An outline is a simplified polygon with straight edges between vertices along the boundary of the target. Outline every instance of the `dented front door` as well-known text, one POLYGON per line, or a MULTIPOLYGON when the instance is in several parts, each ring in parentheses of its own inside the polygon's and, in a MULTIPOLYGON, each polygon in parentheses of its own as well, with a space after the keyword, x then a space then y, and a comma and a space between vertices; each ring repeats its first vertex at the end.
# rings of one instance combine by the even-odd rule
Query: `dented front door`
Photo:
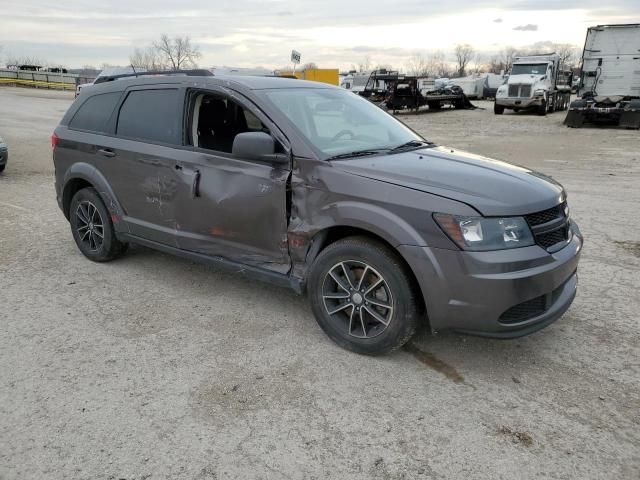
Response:
POLYGON ((200 149, 181 155, 182 160, 177 163, 176 169, 182 176, 182 190, 189 195, 180 195, 180 204, 176 205, 178 216, 177 224, 179 245, 182 249, 219 257, 283 273, 288 272, 290 263, 287 244, 286 190, 289 173, 288 166, 274 165, 264 162, 243 160, 222 154, 206 153, 200 149))

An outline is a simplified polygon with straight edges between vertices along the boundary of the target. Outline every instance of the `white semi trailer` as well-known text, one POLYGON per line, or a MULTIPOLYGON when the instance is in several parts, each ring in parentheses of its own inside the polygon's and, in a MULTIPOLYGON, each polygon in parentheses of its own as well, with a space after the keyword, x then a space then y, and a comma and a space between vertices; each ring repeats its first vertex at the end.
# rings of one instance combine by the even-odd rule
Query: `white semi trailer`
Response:
POLYGON ((512 69, 506 83, 497 89, 494 107, 494 114, 502 114, 506 108, 516 111, 527 109, 535 109, 539 115, 545 115, 549 112, 560 110, 566 110, 569 104, 571 92, 571 75, 567 75, 562 69, 560 56, 556 53, 548 54, 520 56, 514 58, 512 69))
POLYGON ((582 65, 578 93, 579 99, 572 102, 565 122, 567 126, 577 128, 588 122, 599 122, 604 121, 617 124, 623 127, 640 129, 640 24, 628 24, 624 25, 602 25, 588 28, 582 59, 582 65))

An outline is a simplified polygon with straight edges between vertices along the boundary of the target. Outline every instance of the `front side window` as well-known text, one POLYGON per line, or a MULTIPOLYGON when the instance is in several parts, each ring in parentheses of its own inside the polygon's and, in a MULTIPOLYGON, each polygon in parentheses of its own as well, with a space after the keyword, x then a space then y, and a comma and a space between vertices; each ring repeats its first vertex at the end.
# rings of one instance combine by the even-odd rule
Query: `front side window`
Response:
POLYGON ((376 106, 359 96, 341 89, 292 88, 264 90, 262 94, 279 110, 287 117, 296 129, 326 158, 351 152, 370 149, 375 150, 390 149, 408 142, 422 140, 418 135, 376 106))
POLYGON ((232 153, 233 142, 237 134, 246 132, 259 131, 269 132, 267 128, 256 115, 232 100, 222 96, 203 93, 196 95, 193 103, 192 140, 193 145, 205 149, 227 153, 232 153))
POLYGON ((182 144, 182 105, 180 93, 177 89, 151 89, 149 90, 136 90, 129 92, 119 112, 116 134, 122 137, 178 145, 182 144))
POLYGON ((82 104, 69 123, 69 128, 99 133, 105 133, 107 130, 108 122, 122 93, 123 92, 112 92, 110 93, 100 94, 90 97, 82 104))

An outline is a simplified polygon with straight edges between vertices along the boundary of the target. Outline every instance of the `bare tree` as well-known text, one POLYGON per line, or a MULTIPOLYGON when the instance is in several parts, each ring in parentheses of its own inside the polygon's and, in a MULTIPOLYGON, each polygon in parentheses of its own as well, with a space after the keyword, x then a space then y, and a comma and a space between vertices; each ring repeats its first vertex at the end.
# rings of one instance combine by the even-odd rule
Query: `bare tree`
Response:
POLYGON ((479 53, 475 54, 470 62, 470 67, 469 69, 472 74, 476 74, 484 73, 488 68, 484 61, 484 57, 479 53))
POLYGON ((511 46, 505 46, 500 52, 500 60, 502 64, 502 68, 506 72, 511 70, 514 58, 519 52, 515 47, 511 46))
POLYGON ((554 44, 554 51, 560 55, 560 64, 567 68, 572 68, 578 65, 580 55, 580 49, 578 46, 570 44, 554 44))
POLYGON ((163 62, 157 49, 153 47, 148 47, 143 49, 135 48, 133 53, 129 57, 130 65, 137 70, 158 71, 167 70, 167 64, 163 62))
POLYGON ((367 54, 363 59, 358 65, 358 71, 361 73, 369 72, 371 69, 371 57, 367 54))
POLYGON ((37 57, 33 56, 18 56, 7 54, 6 59, 6 65, 36 65, 43 66, 49 63, 37 57))
POLYGON ((427 76, 430 74, 427 62, 421 54, 417 53, 417 54, 411 56, 407 62, 406 65, 407 70, 410 75, 418 77, 423 76, 427 76))
POLYGON ((438 77, 442 78, 445 77, 449 77, 451 73, 450 71, 450 67, 446 60, 444 52, 438 50, 431 53, 427 59, 427 71, 429 76, 438 77))
POLYGON ((309 70, 318 69, 318 65, 314 62, 307 62, 309 63, 305 63, 302 67, 301 70, 309 70))
POLYGON ((457 70, 458 76, 462 77, 465 75, 467 66, 472 59, 475 54, 475 50, 471 45, 467 44, 456 44, 454 51, 457 62, 457 70))
POLYGON ((159 41, 152 43, 162 61, 166 63, 171 70, 179 70, 185 68, 192 68, 197 66, 197 60, 202 56, 198 47, 191 44, 189 36, 171 38, 166 34, 162 34, 159 41))

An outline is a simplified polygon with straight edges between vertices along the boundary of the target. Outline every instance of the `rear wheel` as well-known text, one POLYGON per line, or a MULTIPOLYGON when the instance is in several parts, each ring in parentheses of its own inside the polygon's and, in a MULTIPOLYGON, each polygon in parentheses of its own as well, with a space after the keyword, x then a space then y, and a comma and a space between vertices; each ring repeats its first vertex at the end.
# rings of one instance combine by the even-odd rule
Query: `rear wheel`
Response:
POLYGON ((505 107, 501 105, 494 103, 494 114, 501 115, 504 113, 505 107))
POLYGON ((397 255, 382 243, 362 237, 350 237, 334 243, 321 252, 313 264, 309 276, 308 292, 313 312, 319 325, 332 340, 342 347, 357 353, 375 355, 387 353, 400 347, 408 341, 416 330, 419 316, 419 299, 407 268, 397 255))
POLYGON ((112 260, 126 252, 127 244, 120 242, 116 237, 111 217, 97 191, 92 188, 84 188, 75 193, 71 201, 69 214, 71 230, 76 244, 85 257, 95 262, 104 262, 112 260))

